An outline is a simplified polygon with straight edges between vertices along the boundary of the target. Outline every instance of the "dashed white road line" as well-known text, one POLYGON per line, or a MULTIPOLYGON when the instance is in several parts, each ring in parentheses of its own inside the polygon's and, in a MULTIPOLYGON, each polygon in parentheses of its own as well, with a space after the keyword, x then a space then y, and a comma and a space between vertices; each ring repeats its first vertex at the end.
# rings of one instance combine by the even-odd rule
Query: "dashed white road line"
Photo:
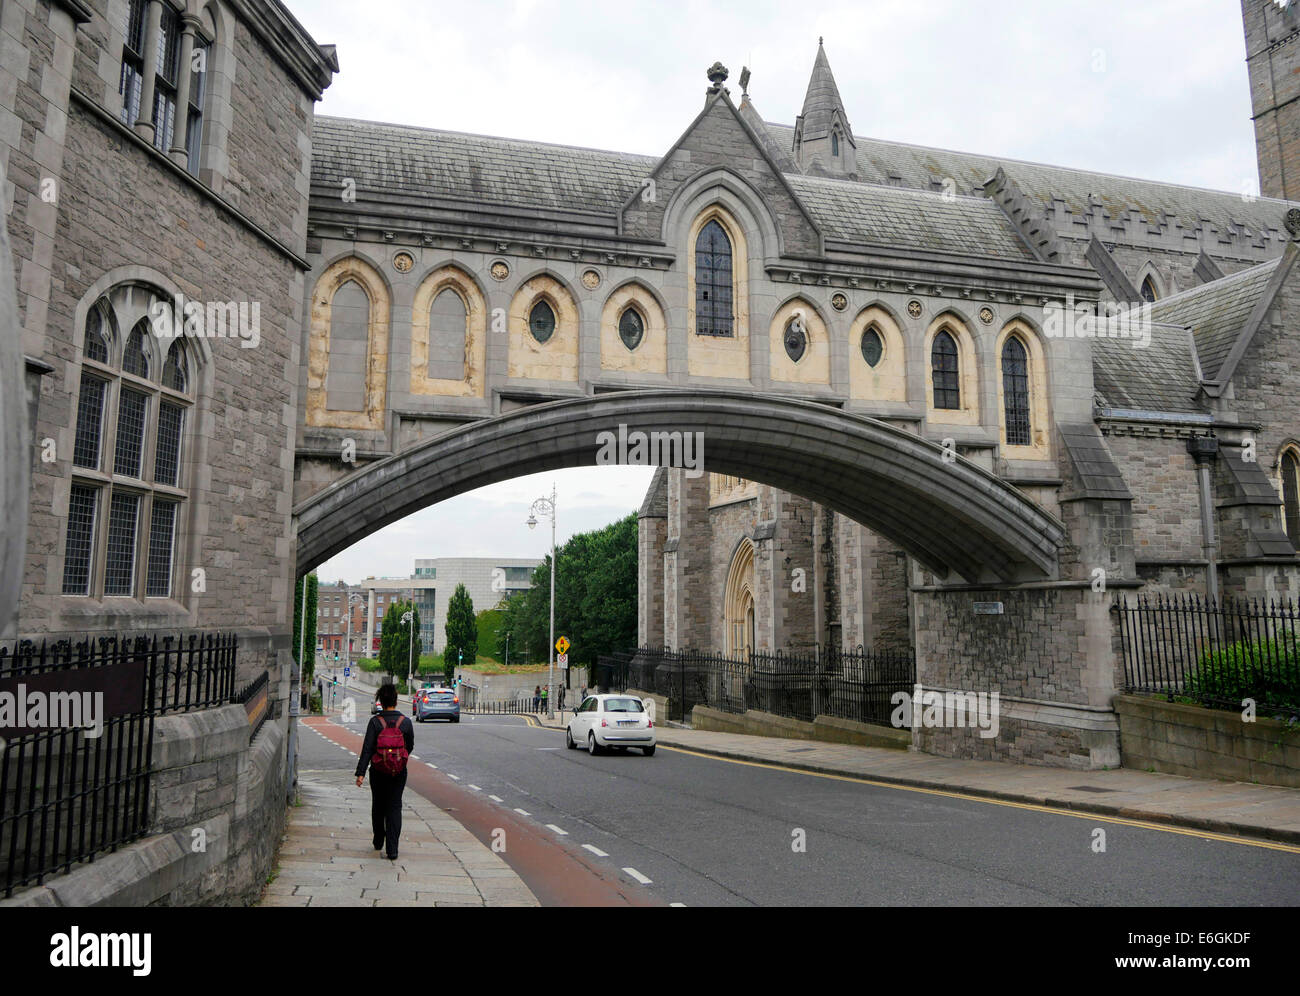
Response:
POLYGON ((448 773, 448 777, 452 779, 457 781, 461 780, 460 777, 450 773, 448 773))
POLYGON ((430 762, 424 762, 432 769, 437 769, 436 765, 430 762))
POLYGON ((467 787, 475 791, 481 791, 480 787, 476 785, 471 783, 467 783, 467 787))
POLYGON ((500 803, 504 800, 498 796, 489 793, 489 798, 496 802, 500 803))
POLYGON ((524 816, 531 816, 531 814, 525 810, 515 807, 514 811, 524 816))
POLYGON ((685 908, 686 904, 678 902, 674 902, 669 904, 670 907, 681 907, 685 908))
POLYGON ((630 867, 625 867, 621 870, 636 880, 641 884, 651 884, 652 880, 644 875, 634 868, 630 867))
POLYGON ((559 835, 568 835, 567 831, 553 824, 546 824, 545 826, 554 832, 559 835))
POLYGON ((609 857, 608 853, 590 844, 583 844, 582 847, 595 855, 599 857, 609 857))

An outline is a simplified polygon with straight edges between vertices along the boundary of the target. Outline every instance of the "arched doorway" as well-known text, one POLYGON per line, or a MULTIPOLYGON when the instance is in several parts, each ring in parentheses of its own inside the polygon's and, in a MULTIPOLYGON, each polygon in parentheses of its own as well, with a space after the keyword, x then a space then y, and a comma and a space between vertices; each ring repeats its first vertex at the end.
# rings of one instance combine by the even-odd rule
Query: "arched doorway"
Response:
POLYGON ((752 542, 746 538, 738 544, 729 568, 724 596, 725 651, 733 656, 747 656, 754 647, 754 550, 752 542))

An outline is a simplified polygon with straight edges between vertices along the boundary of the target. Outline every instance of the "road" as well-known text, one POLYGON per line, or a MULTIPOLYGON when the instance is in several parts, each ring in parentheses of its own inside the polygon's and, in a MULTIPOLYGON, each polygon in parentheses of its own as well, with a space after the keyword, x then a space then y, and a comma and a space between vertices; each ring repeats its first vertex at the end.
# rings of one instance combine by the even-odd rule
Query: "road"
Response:
MULTIPOLYGON (((529 726, 523 717, 465 715, 459 724, 416 724, 416 752, 444 806, 448 800, 483 806, 528 828, 625 883, 639 882, 658 902, 697 905, 1116 905, 1120 906, 1293 905, 1300 892, 1300 857, 1295 848, 1205 838, 1191 831, 1147 829, 1066 813, 1035 812, 993 801, 985 802, 719 759, 663 747, 650 759, 635 751, 597 757, 565 749, 563 732, 529 726)), ((347 756, 311 736, 303 738, 304 750, 332 751, 343 764, 347 756)), ((352 730, 359 734, 368 718, 361 707, 352 730)))

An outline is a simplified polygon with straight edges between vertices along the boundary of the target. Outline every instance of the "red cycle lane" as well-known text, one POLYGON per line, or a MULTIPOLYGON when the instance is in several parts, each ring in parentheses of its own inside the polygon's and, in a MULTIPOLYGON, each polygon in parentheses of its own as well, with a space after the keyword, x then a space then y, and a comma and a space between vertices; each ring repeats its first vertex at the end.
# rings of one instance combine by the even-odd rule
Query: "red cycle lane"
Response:
MULTIPOLYGON (((522 879, 543 906, 663 906, 667 904, 645 890, 619 878, 617 871, 592 864, 582 853, 573 851, 526 819, 504 807, 492 803, 478 793, 460 787, 421 761, 412 761, 408 768, 407 791, 413 790, 453 816, 482 843, 491 848, 494 830, 505 830, 506 850, 500 855, 522 879)), ((322 717, 307 717, 301 721, 352 752, 359 753, 364 738, 322 717)))

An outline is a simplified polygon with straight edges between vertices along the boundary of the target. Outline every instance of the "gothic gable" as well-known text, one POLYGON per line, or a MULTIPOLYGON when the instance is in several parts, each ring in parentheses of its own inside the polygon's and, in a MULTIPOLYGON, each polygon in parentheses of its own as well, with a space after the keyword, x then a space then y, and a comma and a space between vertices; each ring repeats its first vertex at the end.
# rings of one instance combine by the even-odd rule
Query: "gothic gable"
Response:
POLYGON ((666 241, 665 217, 675 195, 699 174, 719 169, 735 174, 756 194, 775 227, 780 242, 779 253, 804 256, 822 254, 822 232, 752 129, 747 125, 723 89, 710 97, 701 113, 623 205, 620 216, 620 234, 657 242, 666 241))

